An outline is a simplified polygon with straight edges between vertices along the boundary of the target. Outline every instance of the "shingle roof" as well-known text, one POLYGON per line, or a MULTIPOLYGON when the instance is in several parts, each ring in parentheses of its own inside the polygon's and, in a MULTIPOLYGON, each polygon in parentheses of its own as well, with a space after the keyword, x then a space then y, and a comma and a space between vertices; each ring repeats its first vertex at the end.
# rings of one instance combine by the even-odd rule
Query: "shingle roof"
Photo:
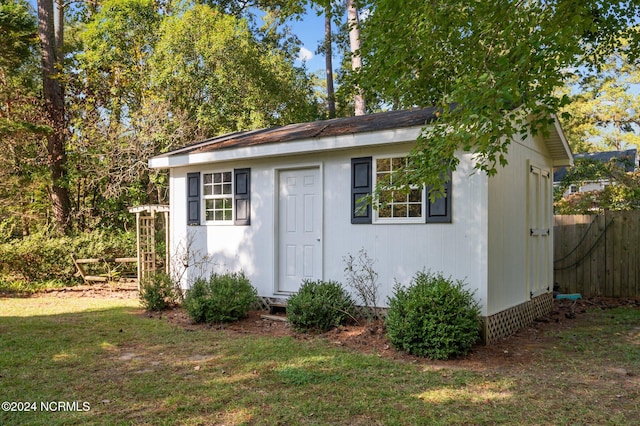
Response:
POLYGON ((229 148, 244 147, 272 143, 344 135, 406 127, 421 126, 431 122, 436 118, 438 109, 434 107, 428 108, 377 113, 351 117, 285 125, 285 126, 231 133, 207 139, 160 156, 207 152, 229 148))
MULTIPOLYGON (((428 108, 383 112, 359 116, 293 124, 277 127, 231 133, 207 139, 151 158, 149 162, 151 168, 168 168, 233 159, 238 159, 237 155, 245 157, 269 156, 336 149, 354 143, 376 144, 394 142, 406 142, 417 138, 417 129, 433 122, 438 118, 440 108, 428 107, 428 108), (386 139, 368 136, 386 133, 386 139), (400 130, 399 137, 404 139, 394 139, 396 130, 400 130)), ((545 136, 545 143, 555 166, 563 166, 572 163, 573 158, 561 128, 554 116, 548 136, 545 136)))

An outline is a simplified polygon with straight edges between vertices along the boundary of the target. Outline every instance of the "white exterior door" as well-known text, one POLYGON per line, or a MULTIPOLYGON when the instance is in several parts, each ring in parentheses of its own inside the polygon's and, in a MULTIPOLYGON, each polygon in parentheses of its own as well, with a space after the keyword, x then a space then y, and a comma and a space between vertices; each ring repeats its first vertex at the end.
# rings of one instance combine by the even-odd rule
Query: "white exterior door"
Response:
POLYGON ((278 275, 277 292, 297 292, 303 280, 316 280, 322 278, 322 214, 320 169, 316 167, 301 169, 280 171, 279 176, 278 233, 278 275))
POLYGON ((529 226, 528 233, 528 259, 527 263, 528 269, 528 287, 531 297, 535 297, 552 289, 552 249, 551 223, 552 217, 552 186, 550 170, 531 164, 530 163, 528 181, 528 222, 529 226))

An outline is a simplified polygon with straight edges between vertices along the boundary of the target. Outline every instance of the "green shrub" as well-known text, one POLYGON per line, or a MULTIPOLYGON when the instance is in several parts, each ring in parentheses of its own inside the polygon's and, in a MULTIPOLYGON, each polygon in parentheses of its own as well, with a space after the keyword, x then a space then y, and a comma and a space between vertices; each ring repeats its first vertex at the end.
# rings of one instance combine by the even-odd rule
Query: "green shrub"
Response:
POLYGON ((208 280, 200 278, 195 281, 191 289, 187 291, 184 299, 183 306, 192 319, 196 322, 218 323, 235 321, 247 316, 249 309, 255 304, 257 297, 257 292, 251 284, 249 279, 245 277, 244 273, 212 274, 208 280))
POLYGON ((0 244, 0 273, 7 280, 30 282, 37 282, 55 279, 66 280, 71 280, 74 272, 74 268, 70 256, 69 248, 72 240, 68 237, 54 238, 42 232, 0 244))
POLYGON ((177 290, 170 276, 164 273, 155 273, 147 275, 141 282, 139 295, 141 303, 147 311, 161 311, 175 304, 177 299, 177 290))
POLYGON ((305 281, 297 293, 289 297, 287 304, 287 319, 297 331, 306 331, 310 330, 325 331, 342 324, 350 317, 354 304, 352 299, 340 283, 332 281, 305 281))
POLYGON ((407 289, 396 284, 393 295, 389 300, 389 307, 386 322, 388 337, 393 346, 408 353, 433 359, 446 359, 467 354, 479 337, 480 325, 480 309, 471 292, 464 288, 464 282, 428 272, 419 272, 407 289))
POLYGON ((40 283, 55 280, 70 283, 74 282, 75 267, 70 255, 74 253, 78 257, 124 257, 135 256, 136 251, 135 234, 130 232, 108 233, 97 230, 89 233, 81 233, 74 236, 57 236, 43 231, 20 238, 12 239, 0 245, 0 280, 11 282, 40 283))
POLYGON ((94 258, 135 257, 137 252, 135 231, 109 232, 99 230, 95 230, 91 232, 80 233, 72 238, 73 250, 77 258, 94 258))

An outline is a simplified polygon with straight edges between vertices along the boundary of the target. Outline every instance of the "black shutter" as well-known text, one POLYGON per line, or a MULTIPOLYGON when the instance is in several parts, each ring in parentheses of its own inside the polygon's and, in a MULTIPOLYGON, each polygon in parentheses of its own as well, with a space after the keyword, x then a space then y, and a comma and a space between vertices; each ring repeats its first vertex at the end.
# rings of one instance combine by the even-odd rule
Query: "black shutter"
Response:
POLYGON ((200 225, 200 173, 198 172, 187 174, 187 225, 200 225))
POLYGON ((234 221, 234 225, 250 225, 250 168, 246 168, 242 169, 234 169, 234 212, 235 216, 234 221))
POLYGON ((452 192, 451 173, 447 182, 445 185, 444 197, 440 197, 433 202, 429 199, 429 190, 427 190, 427 204, 426 223, 451 223, 452 220, 451 207, 452 192))
POLYGON ((362 158, 355 158, 351 159, 351 224, 368 224, 372 223, 372 213, 371 204, 362 198, 372 194, 372 157, 364 157, 362 158))

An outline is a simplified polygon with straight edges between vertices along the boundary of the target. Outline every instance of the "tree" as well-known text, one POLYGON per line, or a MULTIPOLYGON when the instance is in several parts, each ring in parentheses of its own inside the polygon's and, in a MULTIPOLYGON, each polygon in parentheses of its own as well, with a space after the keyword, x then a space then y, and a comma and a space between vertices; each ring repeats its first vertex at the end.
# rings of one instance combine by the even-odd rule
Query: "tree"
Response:
POLYGON ((325 55, 325 66, 326 84, 327 94, 328 118, 334 118, 336 115, 336 110, 335 95, 333 73, 332 42, 333 44, 331 24, 332 19, 332 15, 330 7, 325 8, 325 36, 323 48, 323 51, 325 55))
POLYGON ((151 0, 106 0, 77 31, 80 46, 69 69, 73 71, 70 81, 70 114, 73 133, 70 146, 70 168, 77 222, 79 228, 106 227, 121 227, 125 221, 126 207, 141 203, 154 203, 166 200, 164 172, 149 171, 147 163, 149 157, 219 133, 287 123, 316 117, 317 109, 311 95, 311 85, 304 69, 293 67, 295 39, 283 37, 272 24, 276 18, 267 13, 265 27, 258 29, 262 38, 255 37, 244 20, 227 15, 209 6, 174 2, 170 8, 151 0))
POLYGON ((6 75, 20 67, 31 54, 31 50, 34 44, 36 25, 34 18, 29 12, 26 2, 19 0, 0 0, 0 35, 3 41, 0 45, 0 74, 3 82, 6 78, 6 75))
MULTIPOLYGON (((66 165, 67 161, 66 147, 67 129, 65 106, 64 91, 60 66, 62 46, 56 44, 53 0, 38 0, 38 34, 41 46, 42 63, 43 97, 49 126, 53 129, 47 136, 47 142, 48 164, 51 182, 50 195, 54 218, 59 229, 66 232, 70 230, 70 199, 68 186, 66 165)), ((62 40, 60 36, 58 41, 62 40)))
MULTIPOLYGON (((360 42, 360 26, 358 13, 358 9, 355 4, 354 0, 346 0, 348 17, 347 19, 349 30, 350 49, 352 70, 356 72, 362 68, 362 59, 359 53, 361 45, 360 42)), ((354 104, 355 108, 354 113, 357 116, 366 114, 366 109, 365 98, 362 89, 356 84, 354 98, 354 104)))
POLYGON ((304 70, 295 68, 284 53, 259 43, 252 35, 245 22, 204 5, 197 5, 179 14, 164 19, 161 29, 161 39, 157 44, 153 59, 153 88, 170 104, 173 111, 182 111, 197 124, 201 134, 211 136, 227 132, 267 127, 312 119, 317 113, 312 97, 312 91, 309 80, 304 70))
POLYGON ((570 97, 571 102, 561 110, 569 115, 562 119, 563 128, 574 153, 607 149, 622 150, 624 145, 640 147, 640 137, 637 133, 640 125, 640 119, 637 112, 640 111, 640 97, 637 92, 637 88, 640 83, 640 68, 629 60, 628 42, 621 41, 619 50, 606 58, 597 74, 588 73, 582 76, 578 69, 574 80, 570 80, 563 90, 570 97))
POLYGON ((550 114, 557 113, 568 101, 568 97, 557 97, 556 91, 567 79, 567 70, 577 67, 596 70, 605 57, 618 50, 620 37, 626 36, 634 41, 629 50, 637 53, 638 31, 631 26, 640 11, 640 3, 633 1, 573 1, 569 0, 531 1, 496 0, 489 2, 469 2, 465 0, 406 1, 380 0, 370 7, 370 15, 361 28, 363 67, 357 79, 367 95, 372 94, 399 108, 441 106, 439 119, 434 125, 424 128, 410 157, 412 172, 402 181, 406 184, 421 182, 443 192, 445 176, 457 166, 456 151, 460 149, 475 153, 476 167, 491 176, 504 164, 510 141, 543 131, 548 126, 550 114))
POLYGON ((29 11, 27 4, 20 0, 0 0, 0 37, 4 41, 0 46, 0 136, 12 134, 20 130, 28 129, 32 123, 25 122, 16 115, 14 108, 15 102, 19 100, 19 94, 21 87, 28 88, 32 82, 29 77, 24 78, 25 67, 31 63, 36 37, 36 21, 29 11))
MULTIPOLYGON (((71 68, 69 99, 71 126, 74 130, 70 146, 70 171, 75 193, 74 208, 79 228, 106 227, 121 227, 125 217, 126 208, 132 205, 155 202, 157 192, 147 165, 148 158, 167 146, 161 144, 165 139, 157 136, 158 128, 157 123, 167 116, 166 110, 161 111, 150 89, 150 59, 158 39, 158 31, 162 17, 156 3, 150 0, 107 0, 91 15, 89 20, 75 32, 79 47, 71 68)), ((176 116, 176 123, 184 124, 176 116)), ((184 125, 184 132, 190 127, 184 125)))
POLYGON ((559 185, 554 188, 554 209, 557 214, 592 214, 609 210, 617 211, 622 210, 631 210, 640 208, 640 172, 627 172, 630 166, 634 167, 632 158, 621 159, 615 158, 607 162, 597 160, 589 158, 576 158, 574 166, 569 169, 559 185), (597 191, 579 192, 571 194, 565 197, 564 193, 572 185, 582 186, 586 183, 604 181, 610 183, 601 190, 597 191))
POLYGON ((52 129, 44 122, 44 112, 39 97, 41 79, 36 49, 37 35, 37 24, 26 3, 20 0, 0 0, 0 37, 3 41, 0 46, 0 224, 2 239, 21 235, 28 235, 33 221, 47 216, 48 206, 46 187, 48 183, 46 153, 41 150, 41 139, 52 129))

